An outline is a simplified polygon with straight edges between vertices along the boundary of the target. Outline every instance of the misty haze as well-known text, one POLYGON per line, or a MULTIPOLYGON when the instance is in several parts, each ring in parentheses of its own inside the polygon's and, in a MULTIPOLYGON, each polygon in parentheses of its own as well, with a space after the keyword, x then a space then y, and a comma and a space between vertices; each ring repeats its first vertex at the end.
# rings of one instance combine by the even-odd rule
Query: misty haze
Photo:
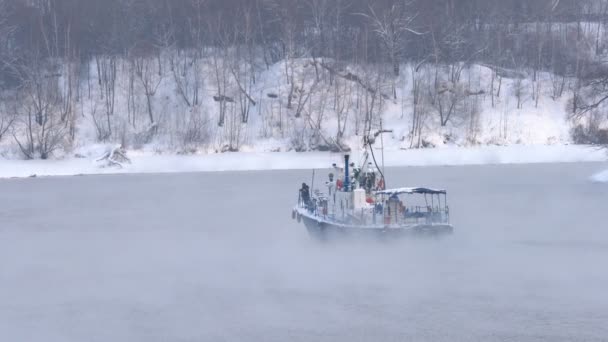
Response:
POLYGON ((0 342, 397 341, 608 341, 608 63, 608 0, 0 0, 0 342))
POLYGON ((606 188, 588 183, 587 178, 599 165, 498 166, 389 169, 386 175, 395 182, 433 185, 440 184, 451 189, 452 219, 457 228, 455 235, 437 240, 411 240, 387 242, 357 241, 322 244, 309 239, 304 229, 289 217, 299 181, 311 175, 305 171, 164 175, 100 176, 1 181, 0 238, 0 338, 15 341, 289 341, 473 341, 505 340, 524 341, 603 341, 608 335, 608 295, 606 291, 608 252, 607 213, 604 200, 606 188))

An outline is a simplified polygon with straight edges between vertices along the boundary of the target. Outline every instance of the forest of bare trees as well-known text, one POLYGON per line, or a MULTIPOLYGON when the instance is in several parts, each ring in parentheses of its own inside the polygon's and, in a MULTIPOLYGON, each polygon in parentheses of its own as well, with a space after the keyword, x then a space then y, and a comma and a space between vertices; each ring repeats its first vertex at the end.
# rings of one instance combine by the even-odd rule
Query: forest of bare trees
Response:
POLYGON ((568 95, 576 142, 606 143, 608 136, 601 128, 606 116, 603 103, 608 99, 607 37, 608 1, 599 0, 221 0, 0 0, 0 142, 10 140, 26 158, 48 158, 57 150, 68 149, 81 135, 83 121, 94 128, 94 140, 138 147, 156 140, 188 151, 212 140, 222 151, 237 151, 248 134, 289 139, 294 150, 343 149, 346 132, 360 134, 381 122, 383 106, 389 100, 411 111, 410 147, 423 147, 422 132, 431 112, 437 115, 439 126, 447 126, 457 118, 470 128, 471 142, 474 138, 480 95, 494 103, 501 95, 503 80, 511 79, 518 108, 537 105, 542 94, 549 93, 554 100, 568 95), (492 69, 491 83, 482 87, 465 82, 463 72, 473 64, 492 69), (275 70, 281 86, 263 87, 262 73, 275 70), (412 88, 407 101, 397 93, 398 83, 404 81, 412 88), (254 134, 250 130, 252 113, 260 114, 254 134), (549 86, 536 80, 550 74, 549 86), (336 126, 328 131, 322 127, 329 120, 336 126))

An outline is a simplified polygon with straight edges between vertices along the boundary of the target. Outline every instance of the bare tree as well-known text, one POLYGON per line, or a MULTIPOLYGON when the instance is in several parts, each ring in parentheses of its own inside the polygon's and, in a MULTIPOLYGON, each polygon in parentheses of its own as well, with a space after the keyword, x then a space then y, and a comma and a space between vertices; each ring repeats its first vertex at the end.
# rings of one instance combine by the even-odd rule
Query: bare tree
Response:
POLYGON ((361 106, 365 119, 363 132, 364 136, 369 136, 374 131, 380 129, 382 119, 381 117, 384 107, 384 102, 386 98, 383 94, 382 89, 385 85, 384 73, 380 72, 374 67, 366 67, 362 76, 360 84, 366 91, 363 94, 361 106))
POLYGON ((412 109, 411 126, 409 134, 409 148, 422 148, 423 131, 429 115, 429 95, 426 95, 431 92, 427 89, 431 89, 430 73, 427 65, 420 65, 418 66, 412 66, 411 74, 412 80, 412 102, 411 107, 412 109))
POLYGON ((113 56, 106 57, 96 58, 96 62, 98 66, 99 75, 99 83, 101 87, 100 92, 104 106, 105 112, 105 123, 102 125, 96 121, 95 114, 93 118, 97 127, 98 135, 98 139, 101 141, 105 141, 111 137, 112 133, 112 119, 114 113, 116 98, 117 65, 117 59, 113 56))
POLYGON ((252 106, 256 106, 257 102, 253 99, 252 94, 253 89, 256 79, 255 63, 253 53, 254 15, 252 7, 246 5, 238 9, 241 16, 243 19, 240 24, 235 27, 234 34, 234 41, 237 42, 235 49, 235 57, 230 65, 230 70, 238 89, 238 102, 241 115, 241 123, 247 123, 252 106))
POLYGON ((476 96, 475 98, 469 100, 467 103, 469 113, 469 117, 467 131, 467 142, 472 145, 478 144, 478 137, 480 133, 482 126, 481 128, 480 115, 479 100, 476 96))
POLYGON ((405 45, 403 40, 406 33, 412 33, 418 35, 424 34, 413 29, 414 21, 418 15, 411 12, 408 7, 412 2, 396 1, 392 1, 389 6, 378 11, 372 6, 369 6, 370 14, 364 15, 370 19, 376 33, 381 40, 388 56, 389 61, 393 67, 394 76, 399 76, 400 72, 400 58, 405 45))
POLYGON ((294 116, 297 118, 301 117, 302 114, 306 105, 310 103, 311 99, 314 95, 319 89, 318 88, 320 82, 315 79, 311 77, 307 70, 305 70, 299 74, 299 85, 295 84, 297 78, 293 78, 292 81, 290 93, 290 100, 296 105, 292 108, 295 114, 294 116))
POLYGON ((137 57, 132 61, 135 72, 135 74, 141 85, 146 99, 147 110, 150 126, 155 126, 156 124, 153 105, 155 95, 163 79, 162 71, 157 61, 146 57, 137 57))
POLYGON ((7 75, 15 72, 16 62, 16 54, 14 50, 14 44, 12 44, 14 33, 17 29, 17 27, 9 23, 10 13, 8 9, 8 0, 0 0, 0 92, 3 87, 4 79, 7 75))
MULTIPOLYGON (((328 92, 320 92, 318 97, 316 97, 314 102, 309 101, 311 95, 316 89, 316 81, 310 92, 306 95, 307 99, 304 101, 298 101, 302 115, 296 117, 295 122, 303 121, 306 127, 302 127, 294 132, 296 136, 291 138, 293 142, 301 133, 301 138, 305 139, 305 133, 309 135, 308 140, 308 147, 315 150, 331 150, 335 149, 335 144, 329 139, 325 135, 323 131, 323 124, 327 116, 328 102, 330 96, 328 92)), ((305 94, 300 94, 299 99, 304 98, 305 94)))
POLYGON ((525 80, 526 79, 520 78, 516 78, 513 82, 513 86, 512 91, 517 100, 517 109, 522 109, 523 105, 526 100, 528 95, 528 91, 526 87, 525 80))
POLYGON ((227 65, 228 51, 226 47, 221 49, 216 49, 212 54, 212 64, 217 92, 217 95, 213 98, 218 104, 219 109, 218 126, 223 127, 225 122, 227 109, 229 105, 234 103, 234 99, 227 95, 229 86, 229 69, 227 65))
POLYGON ((12 127, 17 118, 16 111, 16 102, 14 98, 9 105, 9 99, 5 96, 0 96, 0 142, 5 135, 12 127))
POLYGON ((203 144, 207 143, 209 139, 209 120, 206 112, 201 112, 200 107, 194 107, 189 112, 187 116, 187 120, 184 124, 180 134, 182 146, 182 149, 186 151, 194 151, 203 144))
POLYGON ((355 85, 349 82, 343 80, 341 81, 336 80, 334 83, 334 100, 333 98, 334 106, 334 110, 337 121, 337 127, 335 141, 338 146, 342 146, 342 141, 344 137, 351 112, 352 104, 352 95, 355 85))
POLYGON ((128 73, 127 82, 127 92, 126 96, 127 108, 127 120, 132 127, 135 128, 137 127, 137 119, 139 111, 139 107, 137 99, 137 93, 136 89, 137 79, 137 74, 134 61, 130 58, 127 68, 126 72, 128 73))
POLYGON ((566 79, 567 79, 566 75, 559 75, 551 72, 550 77, 551 85, 552 87, 551 98, 555 100, 561 98, 563 94, 566 89, 566 79))
POLYGON ((54 71, 42 65, 39 60, 26 68, 24 66, 21 81, 23 85, 22 113, 19 121, 21 130, 13 132, 13 136, 25 157, 29 159, 37 158, 46 159, 65 141, 67 130, 61 119, 62 107, 62 97, 54 71))
POLYGON ((463 84, 446 81, 439 83, 438 88, 431 92, 432 102, 436 108, 440 118, 440 123, 442 127, 446 126, 453 116, 459 112, 460 108, 459 108, 464 100, 465 96, 465 89, 463 84))
POLYGON ((191 52, 191 51, 172 50, 168 52, 168 57, 171 71, 177 92, 186 105, 189 107, 195 106, 199 104, 199 100, 201 84, 202 83, 201 76, 200 60, 198 51, 191 52))
POLYGON ((210 58, 211 66, 216 88, 216 94, 213 99, 218 103, 219 112, 218 119, 218 127, 223 127, 226 120, 226 115, 230 105, 234 104, 234 99, 228 94, 230 87, 230 72, 231 46, 230 42, 233 37, 228 30, 221 16, 209 22, 209 32, 214 32, 216 45, 212 50, 210 58))

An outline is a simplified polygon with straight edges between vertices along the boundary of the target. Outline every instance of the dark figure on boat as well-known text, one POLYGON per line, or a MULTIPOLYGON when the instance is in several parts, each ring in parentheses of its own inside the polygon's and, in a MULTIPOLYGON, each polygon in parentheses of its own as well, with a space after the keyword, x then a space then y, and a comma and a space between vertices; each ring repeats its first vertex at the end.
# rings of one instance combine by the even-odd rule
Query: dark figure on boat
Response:
POLYGON ((328 188, 328 194, 331 199, 332 196, 335 203, 336 196, 337 184, 335 180, 334 182, 334 175, 333 173, 329 173, 329 179, 326 183, 326 185, 328 188))
POLYGON ((371 172, 368 172, 363 175, 363 180, 362 184, 364 184, 364 188, 369 195, 375 188, 376 181, 376 177, 375 173, 371 172))
POLYGON ((306 206, 307 208, 311 208, 313 206, 312 205, 309 186, 305 183, 302 183, 302 187, 300 190, 300 197, 302 201, 306 206))

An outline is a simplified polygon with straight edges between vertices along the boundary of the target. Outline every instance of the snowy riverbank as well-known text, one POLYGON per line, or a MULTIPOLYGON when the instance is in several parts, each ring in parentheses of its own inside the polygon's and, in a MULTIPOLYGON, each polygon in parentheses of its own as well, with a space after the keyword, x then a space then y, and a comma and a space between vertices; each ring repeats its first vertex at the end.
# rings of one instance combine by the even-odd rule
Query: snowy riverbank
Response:
MULTIPOLYGON (((199 155, 162 155, 129 151, 129 156, 133 162, 122 167, 103 167, 96 160, 96 156, 92 155, 81 158, 69 158, 58 160, 10 160, 0 159, 0 178, 19 178, 33 176, 63 176, 89 174, 161 173, 272 170, 327 168, 333 163, 341 161, 341 155, 321 152, 307 153, 286 152, 282 153, 234 153, 199 155)), ((570 145, 538 146, 513 145, 506 147, 491 146, 470 148, 451 147, 417 150, 394 150, 385 152, 385 163, 387 167, 428 166, 447 166, 493 164, 558 163, 565 162, 600 162, 606 160, 605 152, 594 147, 570 145)), ((608 174, 598 174, 596 181, 608 181, 608 174)), ((357 161, 359 157, 356 151, 354 156, 357 161)))

